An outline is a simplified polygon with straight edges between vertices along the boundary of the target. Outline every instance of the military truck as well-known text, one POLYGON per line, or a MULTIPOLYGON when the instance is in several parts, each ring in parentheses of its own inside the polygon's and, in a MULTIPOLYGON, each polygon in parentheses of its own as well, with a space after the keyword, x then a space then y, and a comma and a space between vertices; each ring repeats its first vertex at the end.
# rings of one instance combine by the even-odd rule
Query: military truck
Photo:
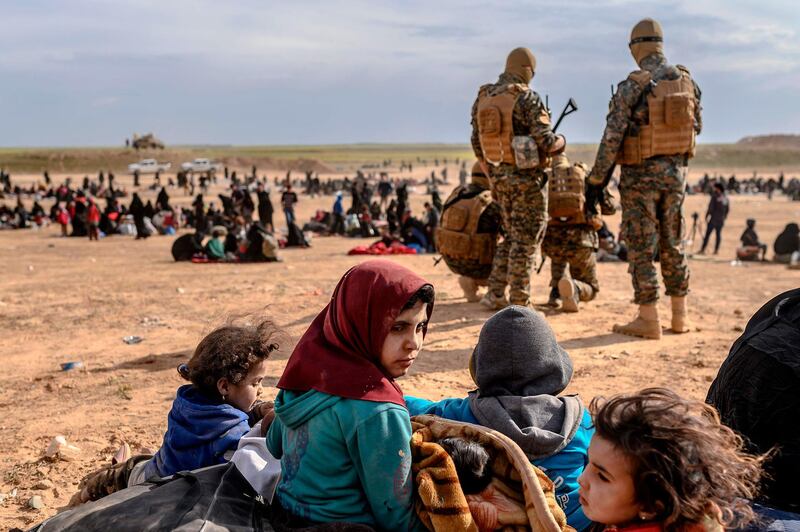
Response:
POLYGON ((140 136, 138 134, 134 133, 131 145, 135 150, 159 149, 164 150, 165 146, 163 142, 150 133, 140 136))

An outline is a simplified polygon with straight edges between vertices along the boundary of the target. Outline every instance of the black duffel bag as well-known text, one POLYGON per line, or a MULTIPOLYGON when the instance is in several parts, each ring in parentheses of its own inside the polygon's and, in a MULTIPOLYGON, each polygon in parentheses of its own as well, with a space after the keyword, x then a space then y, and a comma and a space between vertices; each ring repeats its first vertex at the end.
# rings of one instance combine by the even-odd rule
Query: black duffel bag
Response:
POLYGON ((93 502, 88 503, 56 515, 33 528, 30 532, 62 532, 107 531, 121 532, 178 530, 184 532, 201 531, 273 531, 270 521, 270 508, 231 462, 190 472, 182 472, 156 483, 149 483, 130 487, 93 502))

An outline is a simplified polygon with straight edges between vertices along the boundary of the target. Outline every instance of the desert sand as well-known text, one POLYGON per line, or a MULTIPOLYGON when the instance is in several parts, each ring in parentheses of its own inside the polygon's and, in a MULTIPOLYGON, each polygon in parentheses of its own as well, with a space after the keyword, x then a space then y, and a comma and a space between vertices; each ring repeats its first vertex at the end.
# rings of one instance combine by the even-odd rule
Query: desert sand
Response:
MULTIPOLYGON (((57 226, 40 231, 0 231, 0 426, 0 527, 24 527, 51 515, 67 503, 82 476, 108 461, 123 440, 136 451, 158 448, 176 388, 183 383, 174 368, 188 359, 202 336, 230 315, 261 311, 269 314, 291 337, 271 359, 263 397, 273 398, 277 381, 295 342, 326 303, 342 272, 365 258, 346 256, 347 249, 371 240, 315 237, 310 249, 283 250, 284 262, 268 264, 210 264, 174 263, 169 253, 173 237, 155 236, 144 241, 117 235, 92 244, 86 238, 59 238, 57 226), (51 439, 60 433, 81 450, 75 461, 47 461, 43 454, 51 439), (26 507, 31 495, 41 495, 45 505, 41 512, 26 507), (84 368, 61 372, 60 363, 80 360, 84 368), (127 346, 121 339, 130 334, 144 337, 141 343, 127 346)), ((787 222, 800 220, 800 205, 777 196, 770 202, 763 196, 734 196, 720 255, 691 258, 691 317, 695 327, 689 335, 665 334, 661 341, 640 340, 610 333, 613 323, 633 317, 632 291, 626 263, 599 264, 600 294, 577 315, 542 308, 561 343, 574 361, 574 378, 566 393, 579 393, 586 402, 596 396, 636 390, 648 386, 668 386, 691 398, 702 399, 728 350, 754 311, 776 294, 800 285, 800 273, 771 263, 730 264, 746 218, 757 218, 760 238, 769 245, 787 222)), ((434 254, 391 258, 420 273, 436 286, 437 296, 431 327, 421 356, 400 384, 405 392, 434 399, 462 395, 473 387, 466 364, 482 324, 492 313, 463 299, 455 277, 444 264, 434 265, 434 254)), ((313 199, 300 195, 298 220, 305 221, 318 208, 331 209, 332 196, 313 199)), ((544 304, 548 295, 549 265, 532 279, 536 304, 544 304)), ((690 229, 692 212, 705 213, 707 197, 689 196, 685 206, 690 229)), ((272 192, 277 228, 284 228, 276 192, 272 192)), ((420 213, 424 194, 411 196, 414 213, 420 213)), ((191 198, 170 191, 177 204, 188 204, 191 198)), ((608 225, 617 233, 620 218, 617 214, 608 225)), ((659 309, 668 316, 668 299, 662 298, 659 309)), ((419 168, 419 177, 430 173, 431 168, 419 168)), ((458 172, 450 168, 451 182, 458 172)))

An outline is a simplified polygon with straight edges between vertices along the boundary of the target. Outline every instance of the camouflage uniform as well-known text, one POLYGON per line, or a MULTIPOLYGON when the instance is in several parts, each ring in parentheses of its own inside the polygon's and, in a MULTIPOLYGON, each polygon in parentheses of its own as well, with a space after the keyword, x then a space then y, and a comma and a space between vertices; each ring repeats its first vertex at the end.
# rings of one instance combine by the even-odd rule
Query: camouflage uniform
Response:
MULTIPOLYGON (((485 265, 479 264, 474 260, 445 257, 444 260, 448 267, 453 273, 474 279, 480 286, 484 286, 488 284, 488 278, 491 272, 492 265, 485 265)), ((495 253, 495 260, 499 260, 504 262, 508 260, 508 250, 509 248, 507 240, 502 240, 497 246, 495 253)))
MULTIPOLYGON (((489 165, 490 176, 493 192, 500 207, 508 248, 508 254, 496 253, 488 283, 490 291, 497 296, 504 296, 506 285, 510 286, 509 300, 511 304, 526 305, 530 303, 530 281, 532 265, 538 255, 547 224, 547 192, 544 169, 518 169, 515 165, 503 163, 498 166, 489 165)), ((512 119, 514 135, 531 135, 540 149, 547 153, 558 139, 551 131, 549 115, 538 94, 530 89, 519 95, 514 107, 512 119)), ((477 121, 478 99, 472 107, 472 130, 471 142, 476 157, 480 160, 485 160, 481 146, 477 121)), ((488 85, 489 91, 498 90, 509 84, 525 83, 522 77, 507 72, 501 74, 496 84, 488 85)))
MULTIPOLYGON (((685 194, 687 155, 682 155, 653 156, 638 165, 622 165, 620 183, 622 214, 622 237, 628 245, 629 272, 632 276, 635 303, 641 305, 654 304, 658 299, 658 280, 653 258, 659 249, 661 268, 667 295, 684 297, 689 291, 689 268, 681 244, 684 231, 683 203, 685 194)), ((629 78, 620 83, 610 105, 606 127, 589 180, 592 185, 601 185, 613 169, 618 152, 622 149, 622 143, 629 130, 647 122, 648 106, 641 87, 633 80, 629 78)), ((650 72, 654 81, 673 78, 679 74, 676 67, 669 65, 662 54, 655 53, 642 60, 641 68, 650 72)), ((695 112, 696 132, 701 132, 700 89, 694 84, 698 105, 695 112)))
POLYGON ((548 226, 542 247, 543 253, 549 257, 551 262, 551 277, 550 286, 554 289, 558 287, 558 281, 564 277, 567 266, 569 264, 570 275, 579 288, 582 301, 591 301, 599 290, 599 284, 596 273, 596 262, 594 253, 598 247, 598 237, 596 232, 591 226, 584 224, 563 225, 550 223, 548 226))

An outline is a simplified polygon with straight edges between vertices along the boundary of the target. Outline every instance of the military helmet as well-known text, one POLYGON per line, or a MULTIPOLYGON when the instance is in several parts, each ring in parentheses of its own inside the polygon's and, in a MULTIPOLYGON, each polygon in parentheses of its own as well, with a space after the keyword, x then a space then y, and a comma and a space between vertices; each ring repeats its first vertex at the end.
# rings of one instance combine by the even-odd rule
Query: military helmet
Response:
POLYGON ((490 183, 488 178, 484 172, 480 164, 477 162, 472 166, 471 177, 471 184, 483 189, 490 189, 490 183))
POLYGON ((656 20, 649 18, 645 18, 637 23, 632 30, 629 45, 629 47, 637 65, 641 65, 642 60, 653 53, 663 53, 663 32, 661 26, 656 20))
POLYGON ((507 57, 505 71, 507 73, 515 74, 523 79, 527 85, 532 80, 536 66, 536 58, 529 48, 520 47, 511 51, 507 57))

